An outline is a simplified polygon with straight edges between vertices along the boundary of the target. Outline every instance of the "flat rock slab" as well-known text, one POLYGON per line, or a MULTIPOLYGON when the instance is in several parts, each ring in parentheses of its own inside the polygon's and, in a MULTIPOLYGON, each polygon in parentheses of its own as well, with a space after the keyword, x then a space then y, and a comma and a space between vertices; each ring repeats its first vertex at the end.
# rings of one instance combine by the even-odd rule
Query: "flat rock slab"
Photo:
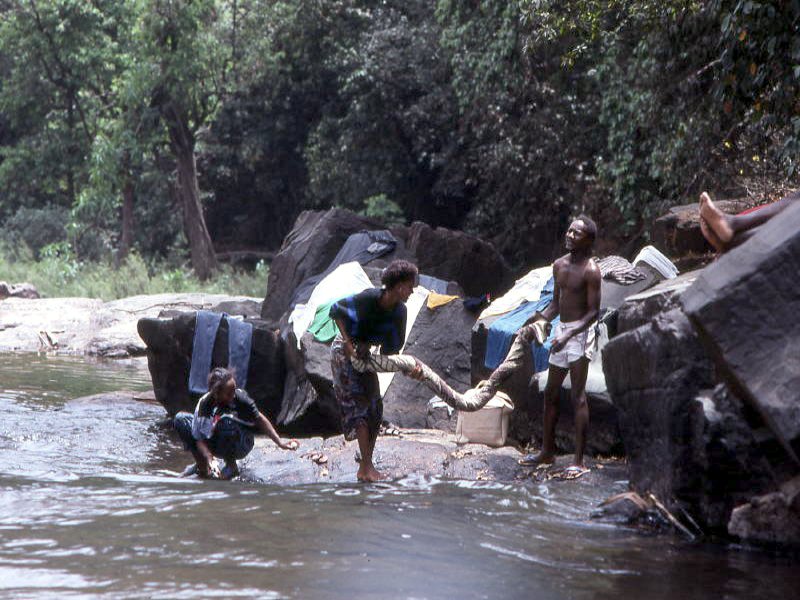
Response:
MULTIPOLYGON (((376 446, 375 455, 376 466, 390 481, 413 475, 446 479, 508 482, 521 482, 532 480, 536 474, 535 469, 519 466, 517 461, 523 455, 514 447, 492 448, 478 444, 457 445, 452 434, 435 430, 401 430, 401 436, 379 436, 376 446)), ((300 450, 295 452, 280 450, 268 438, 258 437, 253 452, 240 463, 243 479, 261 483, 288 485, 320 483, 355 483, 358 464, 355 460, 357 442, 345 442, 342 436, 327 438, 300 439, 300 450), (309 456, 314 452, 323 452, 328 460, 324 465, 315 464, 309 456)), ((601 463, 589 462, 591 471, 576 481, 555 483, 567 485, 608 485, 626 477, 626 469, 622 461, 605 461, 601 463)), ((560 456, 553 468, 560 469, 570 464, 571 456, 560 456)))
POLYGON ((0 352, 14 351, 27 352, 47 351, 63 354, 84 354, 112 358, 123 358, 145 355, 146 347, 137 332, 137 321, 144 317, 157 317, 163 311, 176 310, 185 311, 216 308, 221 303, 257 311, 261 299, 245 297, 198 293, 143 295, 107 302, 98 299, 76 298, 21 299, 11 298, 0 301, 0 352))
POLYGON ((759 228, 751 239, 730 251, 703 270, 695 282, 681 297, 682 305, 719 370, 732 390, 755 408, 792 458, 800 463, 800 403, 798 397, 800 382, 800 296, 797 277, 800 273, 800 202, 794 202, 778 216, 759 228))

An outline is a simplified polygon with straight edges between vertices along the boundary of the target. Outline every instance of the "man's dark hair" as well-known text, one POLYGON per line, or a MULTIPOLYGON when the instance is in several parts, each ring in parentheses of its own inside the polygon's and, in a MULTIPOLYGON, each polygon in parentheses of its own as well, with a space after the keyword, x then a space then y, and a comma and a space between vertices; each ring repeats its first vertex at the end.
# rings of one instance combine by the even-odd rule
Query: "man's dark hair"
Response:
POLYGON ((581 214, 574 220, 581 220, 585 225, 585 230, 592 242, 596 241, 597 233, 597 227, 595 222, 589 217, 585 214, 581 214))
POLYGON ((381 283, 388 289, 401 282, 409 280, 416 282, 418 274, 418 268, 411 262, 404 260, 394 260, 384 269, 381 275, 381 283))
POLYGON ((234 372, 232 369, 217 367, 211 371, 208 377, 208 388, 212 396, 216 396, 217 392, 230 380, 234 379, 234 372))

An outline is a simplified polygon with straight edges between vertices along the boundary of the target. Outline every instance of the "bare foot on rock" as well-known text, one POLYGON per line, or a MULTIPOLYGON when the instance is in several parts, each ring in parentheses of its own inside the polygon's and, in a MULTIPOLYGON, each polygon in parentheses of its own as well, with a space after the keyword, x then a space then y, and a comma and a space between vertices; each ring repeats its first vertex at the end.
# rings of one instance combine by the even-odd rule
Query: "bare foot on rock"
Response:
POLYGON ((377 482, 385 479, 384 475, 375 469, 375 467, 371 465, 364 465, 363 460, 359 469, 358 468, 357 477, 358 481, 368 483, 377 482))
MULTIPOLYGON (((708 229, 714 233, 723 246, 728 244, 732 240, 734 233, 730 223, 730 217, 719 209, 715 205, 707 192, 703 192, 700 197, 700 206, 701 228, 702 230, 702 221, 705 221, 708 229)), ((715 244, 709 239, 709 243, 715 244)))

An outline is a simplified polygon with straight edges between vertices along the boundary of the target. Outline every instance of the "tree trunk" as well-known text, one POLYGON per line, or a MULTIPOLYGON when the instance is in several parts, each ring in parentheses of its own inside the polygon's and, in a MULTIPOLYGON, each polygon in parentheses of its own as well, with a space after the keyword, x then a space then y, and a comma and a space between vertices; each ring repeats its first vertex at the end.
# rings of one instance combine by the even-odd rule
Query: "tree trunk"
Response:
POLYGON ((124 261, 128 254, 132 245, 133 227, 134 188, 130 172, 126 171, 122 194, 123 198, 122 209, 122 218, 120 242, 115 261, 117 268, 124 261))
POLYGON ((168 101, 160 106, 161 113, 168 129, 172 150, 176 160, 177 172, 177 195, 182 207, 184 219, 184 229, 190 245, 192 266, 198 278, 202 280, 208 279, 218 265, 210 236, 205 221, 201 201, 196 168, 194 135, 189 126, 188 116, 171 102, 168 101))
POLYGON ((192 265, 197 277, 202 280, 207 280, 218 265, 209 232, 206 225, 200 200, 199 188, 197 178, 195 157, 193 149, 181 148, 176 156, 177 164, 177 191, 183 210, 185 230, 190 246, 192 265))

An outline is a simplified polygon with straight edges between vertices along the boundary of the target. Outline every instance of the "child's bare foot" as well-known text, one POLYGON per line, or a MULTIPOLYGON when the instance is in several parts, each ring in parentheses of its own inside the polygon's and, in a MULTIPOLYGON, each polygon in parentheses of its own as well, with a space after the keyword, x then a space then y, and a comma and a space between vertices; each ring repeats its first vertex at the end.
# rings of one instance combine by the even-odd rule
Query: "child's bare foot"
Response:
POLYGON ((725 248, 724 244, 721 241, 714 231, 709 227, 705 220, 701 216, 700 221, 700 226, 701 232, 704 237, 715 250, 719 253, 723 252, 725 248))
POLYGON ((721 243, 725 245, 731 241, 734 233, 729 221, 730 217, 721 211, 715 206, 707 192, 703 192, 700 197, 700 214, 701 220, 705 220, 706 224, 710 230, 714 232, 721 243))
POLYGON ((371 465, 364 465, 363 460, 359 469, 358 468, 357 477, 358 481, 367 483, 381 481, 386 477, 371 465))

